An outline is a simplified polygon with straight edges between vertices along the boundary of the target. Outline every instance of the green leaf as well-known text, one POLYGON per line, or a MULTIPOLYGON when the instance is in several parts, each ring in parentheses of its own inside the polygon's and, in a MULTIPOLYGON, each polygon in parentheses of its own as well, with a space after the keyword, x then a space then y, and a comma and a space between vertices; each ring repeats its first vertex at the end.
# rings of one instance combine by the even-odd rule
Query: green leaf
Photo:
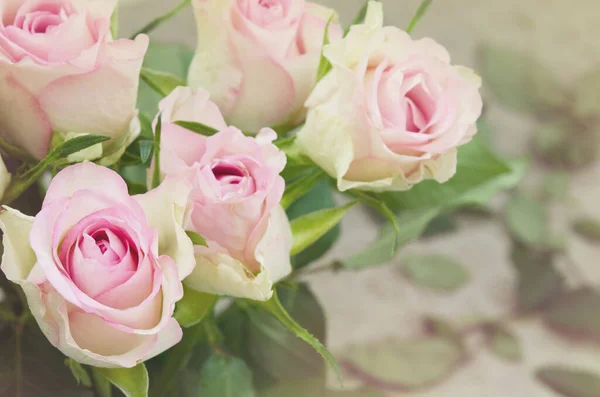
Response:
POLYGON ((256 306, 269 313, 277 319, 283 326, 310 345, 320 354, 329 366, 335 373, 340 384, 342 383, 340 371, 337 362, 333 356, 321 343, 321 342, 295 321, 287 312, 280 302, 276 291, 275 290, 273 296, 269 301, 263 302, 251 302, 256 306))
POLYGON ((560 295, 564 289, 565 285, 564 277, 557 271, 554 265, 555 255, 553 251, 539 251, 530 249, 522 245, 515 244, 512 253, 511 258, 517 271, 518 279, 518 287, 517 292, 519 308, 521 311, 526 312, 537 310, 546 306, 560 295))
POLYGON ((567 200, 569 197, 569 193, 570 175, 566 172, 555 172, 547 175, 544 179, 542 190, 544 197, 550 200, 562 202, 567 200))
POLYGON ((186 121, 175 121, 175 125, 176 124, 186 129, 201 135, 206 136, 211 136, 219 132, 219 130, 204 124, 198 122, 186 121))
POLYGON ((419 389, 433 385, 446 377, 457 368, 463 357, 463 349, 451 339, 441 336, 435 336, 426 338, 411 340, 391 341, 381 344, 356 346, 345 349, 340 361, 344 367, 349 368, 352 375, 358 379, 375 379, 380 388, 392 390, 400 389, 406 392, 419 389))
POLYGON ((95 397, 112 397, 112 386, 110 382, 102 375, 96 371, 92 367, 92 375, 95 394, 95 397))
POLYGON ((540 367, 536 372, 536 378, 547 386, 556 392, 566 397, 600 397, 600 376, 584 370, 556 365, 540 367))
POLYGON ((516 52, 511 49, 489 46, 484 46, 479 50, 480 62, 480 70, 484 83, 488 86, 499 102, 515 111, 532 114, 545 113, 554 113, 565 104, 569 97, 562 86, 557 80, 555 75, 537 61, 527 54, 516 52))
POLYGON ((66 141, 60 145, 49 154, 42 162, 47 161, 46 158, 58 159, 65 158, 72 154, 76 153, 90 147, 108 140, 111 138, 105 136, 99 135, 95 135, 87 134, 89 135, 84 135, 73 138, 66 141))
POLYGON ((111 26, 110 28, 112 37, 115 41, 118 37, 119 25, 119 8, 117 5, 114 10, 111 16, 111 26))
POLYGON ((519 340, 515 335, 500 325, 494 325, 491 330, 490 343, 490 349, 494 354, 504 360, 512 362, 517 362, 522 360, 523 356, 519 340))
POLYGON ((418 284, 422 286, 438 290, 453 291, 464 285, 470 278, 468 272, 460 265, 455 261, 444 256, 432 254, 421 256, 412 255, 405 257, 402 261, 402 268, 410 278, 418 284))
POLYGON ((183 0, 174 7, 174 8, 169 11, 161 16, 156 18, 142 28, 131 36, 130 39, 134 40, 136 36, 140 34, 147 34, 154 30, 157 27, 166 21, 173 17, 186 7, 191 4, 191 0, 183 0))
POLYGON ((427 11, 433 0, 423 0, 420 5, 415 14, 411 20, 408 27, 407 26, 406 32, 410 34, 414 29, 418 23, 423 17, 427 11))
POLYGON ((446 183, 441 184, 431 180, 421 182, 408 191, 402 192, 392 192, 381 194, 384 200, 394 212, 410 209, 449 208, 474 202, 479 202, 484 198, 488 198, 491 194, 504 189, 503 184, 493 186, 499 190, 490 192, 490 186, 493 182, 497 182, 499 178, 509 175, 514 171, 511 167, 477 139, 474 140, 458 149, 457 173, 446 183))
POLYGON ((217 352, 210 356, 202 368, 201 379, 200 394, 204 396, 235 397, 254 397, 255 395, 252 378, 252 372, 241 359, 217 352))
POLYGON ((177 77, 171 74, 164 72, 153 70, 149 68, 143 67, 140 73, 140 78, 153 89, 159 94, 163 97, 168 96, 176 87, 180 86, 184 86, 187 84, 177 77))
POLYGON ((279 383, 267 389, 260 391, 259 397, 383 397, 383 393, 373 388, 363 388, 355 390, 328 390, 325 381, 322 377, 311 378, 284 382, 279 383))
POLYGON ((316 83, 317 83, 332 69, 332 65, 330 61, 325 57, 324 52, 326 46, 330 44, 329 37, 329 29, 333 19, 333 15, 328 21, 325 28, 324 33, 320 59, 318 68, 317 72, 316 83))
POLYGON ((79 363, 72 359, 68 358, 65 360, 65 364, 71 371, 76 380, 78 385, 82 385, 86 387, 91 387, 92 383, 90 376, 86 369, 79 363))
MULTIPOLYGON (((319 354, 310 346, 290 332, 274 317, 267 312, 259 311, 249 310, 250 325, 247 331, 248 338, 247 343, 250 355, 256 367, 260 367, 272 378, 278 381, 294 379, 303 379, 323 374, 325 369, 323 361, 319 354)), ((326 334, 324 312, 314 295, 307 285, 300 284, 295 288, 287 288, 280 286, 277 290, 281 302, 284 308, 296 322, 319 340, 324 341, 326 334)))
POLYGON ((161 182, 160 147, 161 142, 162 126, 162 115, 159 114, 154 136, 153 146, 154 156, 154 167, 152 179, 152 187, 153 189, 159 186, 161 182))
POLYGON ((184 283, 183 287, 184 291, 184 297, 176 304, 176 308, 174 313, 174 317, 182 327, 187 328, 195 325, 199 323, 204 319, 206 315, 210 313, 214 306, 219 296, 201 292, 188 288, 184 283))
POLYGON ((78 385, 69 368, 64 365, 65 357, 60 351, 50 344, 34 321, 31 326, 19 327, 3 327, 0 322, 0 395, 14 397, 45 396, 76 397, 94 397, 91 390, 78 385))
POLYGON ((352 26, 362 24, 364 23, 368 9, 369 2, 373 0, 366 0, 364 4, 359 11, 349 26, 345 29, 344 36, 346 36, 349 32, 352 26))
POLYGON ((348 210, 356 205, 359 201, 353 201, 341 207, 326 209, 314 212, 293 220, 291 224, 293 235, 293 243, 290 255, 295 255, 304 250, 337 225, 338 225, 348 210))
POLYGON ((314 187, 318 180, 325 176, 325 173, 319 168, 313 168, 309 173, 297 179, 291 183, 286 185, 284 194, 281 201, 281 204, 284 209, 288 209, 292 203, 293 203, 301 197, 309 192, 314 187))
MULTIPOLYGON (((290 221, 312 212, 328 208, 336 207, 333 195, 333 190, 327 181, 321 180, 314 185, 312 189, 293 203, 286 212, 290 221)), ((330 249, 340 236, 340 226, 338 225, 324 235, 309 247, 291 258, 294 269, 298 269, 303 267, 318 259, 330 249)))
MULTIPOLYGON (((146 53, 143 65, 146 68, 171 74, 184 82, 187 78, 187 72, 195 52, 183 46, 171 44, 165 44, 157 43, 152 40, 146 53)), ((142 79, 139 84, 138 97, 138 108, 143 112, 153 117, 158 111, 158 103, 163 97, 155 91, 142 79)))
POLYGON ((142 363, 132 368, 103 368, 95 367, 93 370, 106 379, 117 388, 122 391, 125 397, 148 397, 149 381, 148 373, 144 364, 142 363))
POLYGON ((153 148, 154 144, 152 140, 145 139, 139 141, 140 155, 141 162, 148 167, 150 166, 152 157, 153 155, 153 148))
POLYGON ((575 220, 572 225, 573 231, 590 242, 596 243, 600 241, 600 221, 596 219, 587 217, 581 218, 575 220))
POLYGON ((552 305, 543 313, 543 317, 545 324, 555 331, 560 333, 561 335, 578 339, 600 340, 600 293, 591 289, 581 288, 567 293, 559 297, 556 302, 552 305))
POLYGON ((355 196, 363 202, 380 213, 382 215, 389 221, 392 226, 395 233, 395 238, 392 245, 391 250, 392 255, 396 252, 397 246, 397 242, 400 237, 400 229, 399 225, 397 221, 397 217, 391 210, 384 201, 383 201, 377 196, 364 192, 356 190, 357 191, 351 191, 351 194, 355 196))
POLYGON ((517 240, 526 245, 537 247, 542 247, 547 245, 549 234, 549 220, 547 210, 544 206, 544 203, 536 201, 522 194, 515 194, 509 202, 506 212, 506 222, 512 234, 517 240))
POLYGON ((400 233, 396 238, 396 232, 391 224, 383 227, 377 239, 365 249, 343 260, 342 263, 346 268, 356 269, 360 269, 389 262, 393 257, 394 253, 392 252, 393 246, 399 247, 419 237, 424 231, 431 220, 440 214, 440 208, 406 211, 400 213, 397 219, 397 223, 401 226, 400 233))
POLYGON ((207 241, 200 235, 198 233, 191 231, 186 231, 186 234, 190 239, 194 245, 203 246, 207 247, 208 245, 207 241))

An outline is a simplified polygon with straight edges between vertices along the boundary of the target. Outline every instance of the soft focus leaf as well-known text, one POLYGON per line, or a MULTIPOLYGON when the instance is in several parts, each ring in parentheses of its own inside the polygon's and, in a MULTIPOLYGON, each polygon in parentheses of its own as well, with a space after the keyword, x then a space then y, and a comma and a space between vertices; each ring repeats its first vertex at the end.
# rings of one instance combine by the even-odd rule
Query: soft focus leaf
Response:
MULTIPOLYGON (((249 328, 247 345, 253 362, 264 370, 272 378, 278 381, 307 378, 324 374, 324 362, 318 353, 309 345, 292 333, 270 314, 262 311, 251 312, 251 323, 249 328)), ((325 323, 325 315, 316 298, 306 284, 300 284, 295 288, 289 288, 281 287, 277 289, 280 300, 284 308, 297 323, 318 339, 324 342, 326 334, 325 323)))
POLYGON ((140 73, 140 78, 161 96, 164 97, 168 96, 176 87, 180 86, 184 86, 187 84, 177 77, 169 73, 158 71, 145 67, 143 67, 140 73))
POLYGON ((142 363, 132 368, 94 368, 93 370, 108 380, 112 384, 122 391, 125 397, 148 397, 149 380, 148 373, 144 364, 142 363))
POLYGON ((536 377, 543 383, 559 394, 566 397, 600 397, 600 376, 584 370, 555 365, 552 366, 546 366, 541 368, 536 371, 536 377))
POLYGON ((484 46, 479 50, 480 62, 480 70, 484 82, 501 104, 517 111, 531 114, 552 112, 564 105, 568 97, 564 89, 553 74, 543 65, 528 55, 507 48, 488 46, 484 46))
POLYGON ((366 388, 355 390, 331 390, 327 389, 324 379, 320 378, 309 378, 305 379, 278 383, 277 385, 261 391, 258 397, 383 397, 382 392, 372 388, 366 388))
POLYGON ((189 288, 184 285, 184 297, 176 304, 176 308, 174 313, 174 317, 182 327, 187 328, 195 325, 201 322, 212 309, 218 298, 216 295, 199 292, 189 288))
POLYGON ((544 321, 549 327, 565 336, 572 337, 576 339, 588 339, 596 341, 600 341, 600 293, 594 290, 582 288, 567 293, 559 297, 556 302, 549 307, 543 314, 544 321))
POLYGON ((534 132, 534 136, 533 144, 536 155, 547 165, 560 169, 579 169, 590 165, 596 160, 598 153, 599 136, 596 132, 580 121, 569 118, 559 118, 561 119, 547 121, 539 125, 534 132))
POLYGON ((576 114, 580 117, 596 117, 600 116, 600 103, 598 100, 598 92, 600 92, 600 68, 597 64, 595 67, 581 75, 576 81, 574 87, 574 101, 573 108, 576 114))
POLYGON ((569 197, 569 193, 570 175, 565 172, 554 172, 556 173, 551 173, 546 176, 543 183, 542 190, 545 198, 555 201, 566 201, 569 197))
POLYGON ((24 327, 18 339, 14 327, 0 327, 0 396, 18 397, 17 389, 22 397, 37 396, 85 397, 93 397, 92 391, 81 386, 77 386, 77 383, 68 367, 64 365, 65 357, 61 352, 51 345, 35 323, 30 326, 24 327), (17 353, 20 357, 20 376, 17 376, 17 353))
POLYGON ((138 141, 140 152, 140 159, 142 163, 148 167, 150 166, 151 161, 153 154, 153 141, 149 139, 144 139, 139 141, 138 141))
MULTIPOLYGON (((448 208, 481 200, 472 194, 478 190, 490 185, 497 178, 509 175, 514 171, 509 165, 493 153, 478 140, 474 139, 473 141, 459 149, 458 157, 457 172, 450 180, 442 184, 430 180, 419 183, 410 190, 403 192, 392 192, 381 195, 393 211, 398 211, 410 209, 448 208)), ((490 196, 490 190, 480 191, 486 198, 490 196)), ((503 190, 504 185, 499 185, 498 191, 503 190)))
POLYGON ((413 281, 422 286, 438 290, 454 291, 466 283, 469 279, 469 274, 464 268, 455 261, 444 256, 432 254, 421 256, 414 255, 403 258, 402 263, 402 267, 404 271, 413 281))
POLYGON ((600 242, 600 221, 598 220, 586 217, 587 218, 580 218, 575 220, 572 225, 573 230, 579 235, 584 238, 591 242, 595 243, 600 242))
MULTIPOLYGON (((286 211, 289 219, 293 220, 304 215, 320 210, 335 207, 335 203, 332 189, 327 181, 322 180, 316 183, 311 190, 294 202, 286 211)), ((294 269, 298 269, 303 267, 318 259, 330 249, 340 236, 340 226, 338 225, 329 231, 309 247, 291 258, 294 269)))
POLYGON ((206 362, 202 369, 199 395, 205 396, 234 397, 254 397, 255 395, 252 378, 252 373, 243 360, 216 351, 206 362))
POLYGON ((565 281, 563 277, 554 267, 554 252, 532 250, 519 244, 514 245, 511 257, 518 275, 518 286, 517 293, 518 297, 519 309, 524 312, 528 312, 542 308, 558 297, 564 289, 565 285, 565 281))
POLYGON ((119 26, 119 8, 117 5, 114 10, 111 16, 111 27, 110 27, 112 38, 116 40, 118 38, 119 26))
POLYGON ((341 364, 350 377, 365 381, 367 384, 375 380, 380 388, 407 391, 415 390, 432 386, 450 374, 458 365, 463 355, 462 348, 450 339, 439 336, 431 337, 413 340, 391 341, 382 344, 358 346, 348 348, 342 353, 341 364))
POLYGON ((504 360, 514 362, 522 360, 522 352, 519 340, 515 335, 500 325, 493 325, 490 337, 490 349, 494 354, 504 360))
POLYGON ((392 250, 395 244, 399 247, 419 237, 423 232, 431 220, 439 214, 440 209, 430 209, 426 210, 416 210, 401 212, 397 219, 398 224, 401 225, 399 235, 396 242, 396 233, 392 225, 387 225, 383 227, 377 239, 363 250, 343 260, 342 263, 344 267, 358 269, 381 264, 388 262, 393 258, 393 254, 392 250))
POLYGON ((82 385, 86 387, 91 387, 92 383, 90 376, 86 369, 79 363, 72 359, 68 358, 65 360, 65 364, 71 371, 73 375, 76 380, 78 385, 82 385))
POLYGON ((314 187, 318 180, 325 176, 325 173, 319 168, 315 168, 305 175, 286 185, 284 194, 281 201, 281 204, 284 209, 288 209, 291 204, 301 197, 309 192, 314 187))
POLYGON ((443 214, 436 217, 430 222, 425 230, 422 235, 424 237, 437 237, 437 236, 456 231, 458 227, 457 224, 449 214, 443 214))
POLYGON ((153 189, 159 186, 161 182, 161 175, 160 154, 160 150, 162 130, 162 116, 163 115, 159 114, 155 129, 153 144, 154 162, 154 168, 152 178, 152 187, 153 189))
POLYGON ((517 240, 526 245, 540 247, 546 246, 550 236, 549 229, 549 220, 547 211, 543 203, 534 200, 522 194, 516 194, 509 202, 506 212, 506 222, 511 232, 517 240))
POLYGON ((351 194, 355 196, 363 202, 377 211, 382 215, 389 221, 393 228, 395 235, 391 249, 391 253, 394 254, 397 248, 397 242, 400 237, 400 227, 398 223, 396 215, 379 196, 374 195, 364 192, 356 190, 358 191, 351 191, 351 194))
POLYGON ((323 358, 330 368, 335 372, 339 382, 341 383, 341 376, 339 371, 339 367, 335 359, 332 355, 321 342, 293 319, 282 305, 279 299, 276 290, 269 301, 263 302, 253 302, 253 304, 275 317, 281 324, 291 332, 314 348, 323 358))
POLYGON ((295 219, 291 223, 293 235, 293 243, 291 251, 292 256, 301 252, 315 242, 338 224, 342 219, 348 210, 356 205, 358 201, 353 201, 343 206, 330 209, 326 209, 314 212, 295 219))
POLYGON ((346 36, 350 30, 352 26, 362 24, 364 23, 368 9, 368 5, 370 1, 378 1, 376 0, 366 0, 364 4, 359 11, 349 26, 345 29, 344 36, 346 36))
POLYGON ((420 5, 415 14, 411 20, 408 27, 407 26, 406 32, 410 34, 414 29, 418 23, 420 21, 427 11, 433 0, 423 0, 420 5))
MULTIPOLYGON (((156 43, 155 41, 151 41, 145 56, 143 66, 150 69, 171 74, 184 82, 187 78, 187 72, 193 57, 194 52, 183 46, 168 44, 156 43)), ((157 93, 146 83, 142 80, 140 82, 138 94, 138 108, 152 117, 158 112, 158 103, 161 99, 161 95, 157 93)))
POLYGON ((198 122, 186 121, 175 121, 175 125, 176 124, 184 128, 201 135, 206 136, 211 136, 219 132, 217 129, 211 127, 204 124, 198 122))

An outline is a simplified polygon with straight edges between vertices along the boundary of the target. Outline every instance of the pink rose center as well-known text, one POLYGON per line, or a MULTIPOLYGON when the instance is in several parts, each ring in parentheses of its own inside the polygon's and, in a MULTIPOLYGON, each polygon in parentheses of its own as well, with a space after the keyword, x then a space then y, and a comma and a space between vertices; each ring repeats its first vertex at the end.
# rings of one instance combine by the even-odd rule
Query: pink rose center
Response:
POLYGON ((427 74, 416 68, 404 65, 390 66, 388 61, 384 61, 376 68, 367 72, 366 83, 367 102, 372 119, 382 128, 400 129, 412 133, 428 133, 436 114, 438 105, 438 87, 427 74))
POLYGON ((291 0, 238 0, 237 4, 243 15, 257 25, 264 27, 267 27, 276 22, 286 18, 289 13, 291 6, 291 0))
POLYGON ((233 159, 220 159, 216 161, 210 166, 215 179, 219 185, 221 199, 226 199, 234 197, 244 197, 252 194, 256 191, 254 178, 251 176, 249 171, 243 161, 239 159, 231 158, 233 159))
POLYGON ((78 13, 69 0, 39 0, 35 1, 25 1, 18 10, 13 20, 0 26, 0 51, 7 55, 12 61, 17 62, 28 57, 39 63, 60 63, 76 58, 83 51, 93 46, 100 39, 99 26, 87 13, 78 13))
POLYGON ((108 221, 97 215, 92 214, 78 222, 68 233, 59 249, 59 257, 67 274, 79 289, 91 297, 94 298, 122 284, 134 275, 138 268, 140 260, 137 245, 130 235, 127 230, 108 221))

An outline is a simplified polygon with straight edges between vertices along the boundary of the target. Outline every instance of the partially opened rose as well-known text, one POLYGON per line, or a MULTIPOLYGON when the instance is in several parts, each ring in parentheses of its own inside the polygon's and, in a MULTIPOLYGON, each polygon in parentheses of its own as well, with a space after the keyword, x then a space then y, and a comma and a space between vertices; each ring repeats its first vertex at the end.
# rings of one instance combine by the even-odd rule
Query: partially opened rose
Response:
POLYGON ((110 21, 116 0, 5 0, 0 3, 0 135, 10 143, 20 146, 37 159, 44 157, 50 146, 53 132, 59 133, 54 141, 80 134, 99 134, 118 139, 104 144, 104 155, 112 155, 108 162, 114 161, 139 132, 137 120, 136 101, 140 69, 148 44, 148 37, 142 34, 135 40, 111 40, 110 21))
POLYGON ((4 207, 0 216, 4 248, 2 268, 8 279, 20 284, 26 295, 31 312, 49 341, 66 355, 82 363, 103 367, 131 367, 162 352, 178 342, 182 335, 181 328, 172 316, 175 304, 183 295, 181 280, 191 272, 194 265, 193 248, 181 226, 182 202, 177 202, 178 186, 167 184, 145 195, 130 197, 125 182, 113 171, 88 162, 66 168, 52 180, 39 214, 34 218, 26 216, 11 208, 4 207))
POLYGON ((305 118, 303 104, 314 86, 327 22, 333 17, 329 32, 331 40, 342 36, 335 11, 304 0, 194 0, 193 4, 198 30, 198 41, 196 55, 190 68, 188 81, 192 87, 201 87, 209 91, 213 100, 220 108, 229 124, 248 131, 257 131, 264 127, 279 125, 297 125, 305 118))
POLYGON ((324 53, 334 69, 319 83, 306 103, 308 109, 307 122, 298 135, 298 142, 306 154, 337 180, 340 191, 355 188, 369 190, 406 190, 422 180, 432 179, 445 183, 456 171, 457 147, 470 141, 476 131, 476 121, 481 114, 482 100, 479 91, 481 80, 473 71, 465 67, 451 65, 449 55, 445 49, 430 39, 412 40, 408 34, 396 27, 382 27, 383 14, 380 2, 371 1, 369 5, 365 24, 353 26, 347 37, 326 47, 324 53))
POLYGON ((275 132, 268 129, 261 131, 257 137, 246 137, 236 127, 226 127, 214 104, 208 100, 208 94, 202 90, 194 92, 189 88, 179 88, 161 103, 163 119, 161 146, 161 169, 166 176, 167 183, 171 180, 185 180, 189 185, 188 205, 184 227, 203 236, 208 242, 208 247, 196 246, 196 267, 190 276, 184 280, 187 285, 199 291, 267 301, 272 295, 272 284, 286 276, 291 270, 289 253, 291 248, 291 230, 286 214, 279 204, 285 187, 284 180, 279 174, 285 166, 286 158, 271 142, 276 138, 275 132), (171 123, 178 120, 197 121, 221 130, 216 134, 207 138, 171 123))

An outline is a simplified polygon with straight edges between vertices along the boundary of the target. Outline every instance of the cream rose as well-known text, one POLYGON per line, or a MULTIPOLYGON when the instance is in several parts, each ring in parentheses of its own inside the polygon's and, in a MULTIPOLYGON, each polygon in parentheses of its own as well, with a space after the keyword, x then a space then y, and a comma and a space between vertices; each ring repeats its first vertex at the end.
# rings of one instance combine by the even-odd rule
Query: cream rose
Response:
POLYGON ((160 353, 179 342, 183 332, 173 316, 175 304, 183 295, 181 280, 191 272, 194 266, 193 247, 181 226, 182 203, 177 202, 178 186, 166 184, 144 195, 132 197, 128 195, 126 183, 114 171, 87 162, 66 168, 52 180, 39 214, 32 218, 6 206, 0 215, 0 226, 3 232, 4 253, 1 267, 7 278, 23 287, 30 310, 49 341, 66 355, 81 363, 102 367, 131 367, 160 353))
POLYGON ((115 7, 116 0, 7 0, 0 3, 0 135, 10 143, 20 146, 37 159, 44 158, 52 142, 79 134, 98 134, 116 138, 103 145, 104 156, 112 155, 106 162, 113 162, 140 131, 137 120, 136 101, 140 70, 148 44, 148 37, 142 34, 135 40, 113 40, 110 33, 110 19, 115 7))
POLYGON ((198 32, 198 43, 195 57, 190 68, 188 81, 191 87, 201 87, 209 91, 213 100, 220 108, 229 124, 248 131, 257 131, 264 127, 279 125, 298 125, 304 118, 304 103, 315 83, 325 28, 330 18, 335 19, 330 26, 330 39, 334 40, 342 35, 335 11, 303 0, 193 0, 198 32))
POLYGON ((445 49, 431 39, 412 40, 408 34, 396 27, 383 27, 383 14, 381 2, 369 2, 367 17, 364 24, 354 26, 344 40, 330 44, 323 52, 333 66, 333 70, 318 84, 306 103, 308 111, 306 124, 298 134, 298 144, 309 157, 336 179, 340 190, 355 188, 367 190, 406 190, 424 179, 434 179, 441 183, 453 176, 456 169, 457 147, 468 142, 476 132, 476 121, 481 114, 482 100, 479 91, 481 83, 479 76, 466 67, 450 65, 450 56, 445 49))

